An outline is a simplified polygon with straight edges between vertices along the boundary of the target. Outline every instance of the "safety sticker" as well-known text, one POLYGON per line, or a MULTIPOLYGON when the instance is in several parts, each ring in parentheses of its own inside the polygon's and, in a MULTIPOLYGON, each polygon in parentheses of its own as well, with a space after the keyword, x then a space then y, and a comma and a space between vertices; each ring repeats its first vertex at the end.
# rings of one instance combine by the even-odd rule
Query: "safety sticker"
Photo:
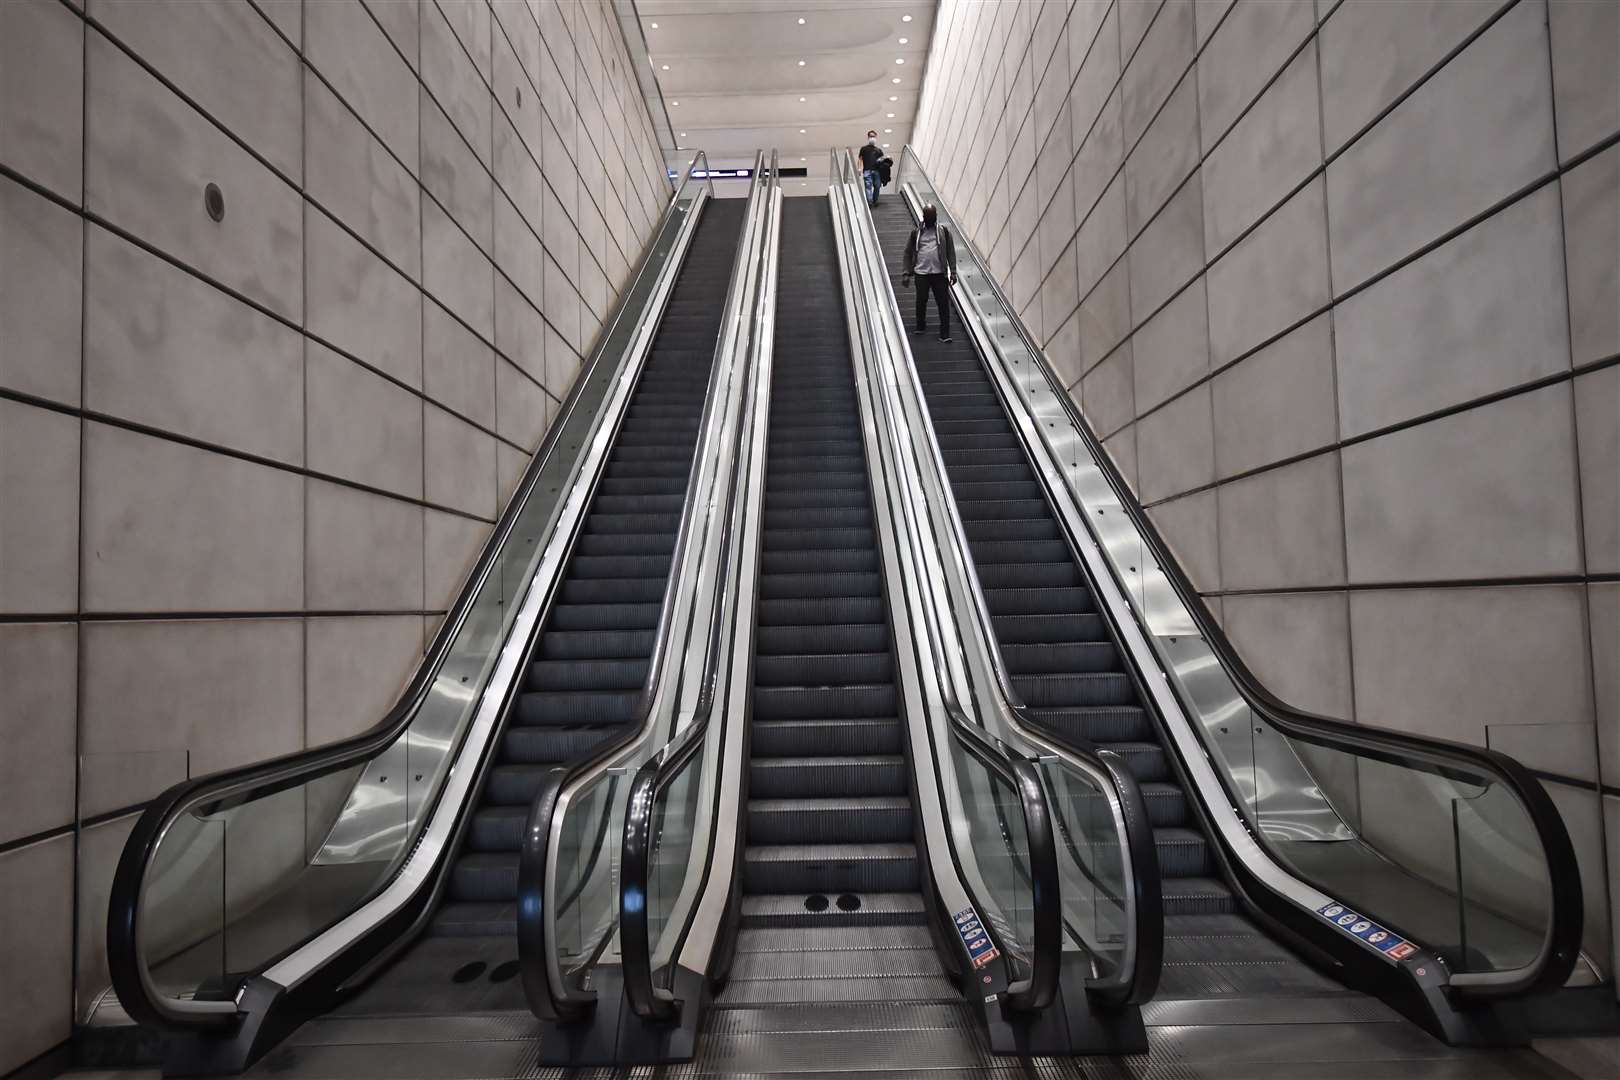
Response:
POLYGON ((1339 903, 1328 903, 1316 910, 1319 915, 1348 935, 1362 940, 1395 960, 1404 960, 1416 953, 1419 947, 1339 903))
POLYGON ((975 969, 982 968, 1000 955, 994 945, 971 906, 955 914, 953 918, 958 933, 975 969))

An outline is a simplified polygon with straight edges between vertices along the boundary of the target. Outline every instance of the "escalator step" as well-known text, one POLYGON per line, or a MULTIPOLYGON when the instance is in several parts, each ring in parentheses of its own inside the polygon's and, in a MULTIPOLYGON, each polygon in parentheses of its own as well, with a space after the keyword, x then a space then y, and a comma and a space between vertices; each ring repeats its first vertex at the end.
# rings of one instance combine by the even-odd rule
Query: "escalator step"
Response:
POLYGON ((660 603, 635 603, 631 604, 560 604, 553 607, 549 620, 550 629, 567 631, 624 630, 650 629, 656 626, 660 612, 660 603))
POLYGON ((853 685, 785 688, 756 686, 753 695, 754 716, 763 720, 845 717, 867 717, 895 715, 898 708, 894 684, 861 686, 853 685))
POLYGON ((560 592, 560 602, 581 605, 659 603, 663 598, 667 585, 667 577, 661 576, 602 579, 569 577, 564 583, 560 592))
POLYGON ((850 623, 874 623, 887 622, 882 597, 833 597, 806 598, 760 601, 759 606, 758 622, 761 627, 786 626, 827 625, 850 623))
POLYGON ((752 758, 750 765, 750 797, 769 799, 853 796, 905 796, 908 790, 904 759, 899 756, 868 755, 791 758, 752 758))
POLYGON ((1154 738, 1154 726, 1147 712, 1140 707, 1132 705, 1088 708, 1034 708, 1029 711, 1035 721, 1060 736, 1098 744, 1129 741, 1145 741, 1154 738))
POLYGON ((578 537, 574 551, 576 555, 600 556, 611 555, 659 555, 667 557, 671 556, 677 540, 673 533, 585 533, 578 537))
POLYGON ((789 626, 762 626, 757 629, 755 643, 756 655, 761 657, 832 652, 838 648, 854 652, 878 652, 888 649, 888 627, 881 623, 789 626))
POLYGON ((459 901, 502 901, 516 896, 518 885, 518 856, 517 852, 503 853, 483 852, 463 855, 457 859, 452 871, 449 892, 450 898, 459 901))
POLYGON ((1001 645, 1001 653, 1009 672, 1014 675, 1071 672, 1089 673, 1121 670, 1121 661, 1116 647, 1110 642, 1066 642, 1049 644, 1001 645))
POLYGON ((972 526, 966 523, 984 521, 1003 521, 1036 518, 1049 518, 1045 502, 1041 499, 1032 497, 1012 498, 985 498, 968 501, 957 491, 958 511, 972 536, 972 526))
MULTIPOLYGON (((874 532, 870 528, 820 527, 813 525, 803 529, 767 529, 764 536, 764 550, 857 549, 871 549, 874 545, 874 532)), ((868 512, 863 508, 860 512, 865 516, 868 512)))
POLYGON ((755 665, 755 685, 767 687, 815 687, 879 682, 892 678, 893 662, 887 650, 879 652, 861 653, 846 653, 757 655, 755 665))
POLYGON ((1057 615, 1013 615, 995 616, 992 620, 994 631, 1004 650, 1013 645, 1083 642, 1113 642, 1101 615, 1066 613, 1057 615))
POLYGON ((879 566, 878 553, 871 550, 846 549, 842 550, 766 551, 762 558, 761 570, 765 576, 803 574, 818 572, 836 573, 859 572, 876 572, 879 566))
POLYGON ((634 690, 642 687, 650 667, 650 659, 616 659, 590 660, 571 659, 567 660, 542 660, 531 663, 527 685, 533 691, 563 690, 634 690))
POLYGON ((805 844, 748 846, 744 852, 743 879, 745 890, 751 893, 830 894, 880 892, 913 892, 921 888, 916 850, 911 843, 874 843, 870 844, 805 844))
POLYGON ((756 759, 774 757, 828 757, 866 755, 899 755, 903 748, 904 736, 899 719, 892 717, 872 718, 806 719, 771 721, 755 721, 751 726, 751 753, 756 759))
POLYGON ((670 574, 671 560, 669 555, 585 555, 576 553, 569 564, 569 573, 579 578, 591 579, 642 578, 656 578, 663 582, 670 574))
POLYGON ((861 905, 853 911, 844 911, 834 903, 819 910, 806 908, 803 895, 744 895, 740 905, 742 927, 749 928, 779 929, 793 927, 925 926, 927 914, 923 899, 919 893, 883 893, 867 892, 860 895, 861 905))
POLYGON ((911 840, 913 833, 913 818, 910 800, 904 796, 874 796, 869 797, 774 799, 750 799, 748 806, 748 842, 758 845, 852 842, 894 842, 911 840))
POLYGON ((760 596, 766 600, 788 599, 823 596, 846 597, 879 596, 882 591, 881 576, 875 572, 826 572, 822 573, 768 573, 760 580, 760 596))
POLYGON ((579 758, 598 744, 614 736, 618 730, 612 727, 591 727, 569 728, 512 725, 503 733, 500 750, 501 762, 512 764, 549 764, 567 762, 579 758))
MULTIPOLYGON (((821 533, 835 533, 847 530, 859 530, 870 523, 871 515, 868 507, 839 507, 771 509, 767 492, 765 519, 768 545, 786 547, 819 547, 842 546, 820 542, 815 538, 821 533), (786 542, 778 545, 770 544, 770 533, 788 534, 783 537, 786 542)), ((834 475, 816 480, 815 485, 823 489, 837 487, 838 475, 834 475)))
POLYGON ((551 631, 541 637, 539 656, 546 660, 571 660, 649 657, 654 644, 655 631, 649 629, 628 631, 551 631))
POLYGON ((975 562, 981 564, 1044 563, 1071 562, 1073 557, 1066 543, 1061 539, 1054 537, 1050 539, 1026 538, 1003 540, 981 539, 970 536, 969 547, 975 562))
POLYGON ((1208 877, 1217 873, 1206 838, 1198 830, 1172 827, 1154 829, 1154 844, 1163 878, 1208 877))
POLYGON ((641 695, 639 690, 608 691, 530 692, 520 695, 515 722, 527 725, 558 725, 562 726, 627 723, 634 718, 641 695))
POLYGON ((1125 673, 1081 673, 1048 675, 1014 675, 1012 682, 1025 703, 1034 708, 1099 705, 1129 705, 1136 701, 1134 684, 1125 673))
POLYGON ((467 850, 486 853, 518 851, 521 846, 530 807, 518 805, 514 806, 483 806, 476 811, 471 822, 466 842, 467 850))
POLYGON ((1060 562, 1037 562, 995 563, 980 561, 976 566, 982 588, 988 592, 1013 589, 1061 589, 1083 585, 1084 579, 1073 562, 1066 558, 1060 562))
POLYGON ((1089 589, 1081 586, 1058 588, 1015 588, 987 590, 986 601, 992 616, 1021 615, 1068 615, 1093 611, 1089 589))

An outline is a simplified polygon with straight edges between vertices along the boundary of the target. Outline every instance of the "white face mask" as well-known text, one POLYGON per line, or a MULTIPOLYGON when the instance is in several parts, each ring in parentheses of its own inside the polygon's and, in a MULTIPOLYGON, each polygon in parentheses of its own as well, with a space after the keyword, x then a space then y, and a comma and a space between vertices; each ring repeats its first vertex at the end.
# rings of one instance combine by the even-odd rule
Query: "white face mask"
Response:
POLYGON ((877 144, 877 140, 875 136, 871 136, 868 140, 869 145, 876 146, 877 144))

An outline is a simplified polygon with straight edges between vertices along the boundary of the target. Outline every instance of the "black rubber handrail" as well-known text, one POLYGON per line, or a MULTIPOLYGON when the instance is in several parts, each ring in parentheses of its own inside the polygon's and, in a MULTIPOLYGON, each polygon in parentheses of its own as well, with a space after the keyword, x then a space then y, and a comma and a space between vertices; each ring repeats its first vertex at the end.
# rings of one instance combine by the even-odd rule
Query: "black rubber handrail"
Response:
MULTIPOLYGON (((1289 737, 1352 754, 1368 756, 1414 770, 1450 777, 1487 777, 1499 782, 1519 800, 1535 829, 1548 865, 1551 899, 1548 930, 1538 962, 1519 979, 1459 985, 1453 974, 1451 992, 1473 998, 1506 998, 1550 991, 1564 985, 1578 960, 1584 929, 1584 901, 1578 862, 1561 816, 1536 775, 1512 758, 1493 749, 1358 723, 1354 724, 1295 708, 1274 695, 1254 674, 1213 618, 1084 416, 1067 392, 1053 393, 1084 442, 1118 502, 1148 546, 1152 556, 1196 624, 1196 632, 1211 648, 1247 704, 1263 721, 1289 737)), ((987 272, 982 276, 1051 387, 1063 386, 1051 368, 1043 351, 1033 342, 995 278, 987 272)), ((939 201, 939 192, 910 144, 903 149, 939 201)), ((988 266, 958 228, 958 241, 969 245, 982 266, 988 266)))
MULTIPOLYGON (((688 493, 671 562, 672 572, 664 594, 652 656, 633 722, 581 761, 550 772, 531 803, 520 856, 517 913, 519 957, 525 991, 532 1013, 542 1020, 567 1023, 579 1020, 590 1012, 597 1000, 594 991, 573 987, 553 988, 550 975, 551 955, 557 944, 547 939, 546 922, 551 905, 567 906, 579 893, 558 899, 547 896, 546 879, 549 866, 549 839, 561 795, 647 736, 662 677, 669 626, 680 585, 678 577, 689 544, 691 501, 704 460, 701 438, 689 470, 688 493)), ((751 200, 734 260, 723 311, 732 311, 745 274, 749 250, 746 220, 756 211, 751 200)), ((716 347, 700 432, 710 430, 714 411, 720 407, 715 385, 727 333, 722 325, 716 347)), ((581 890, 608 846, 609 814, 603 812, 580 883, 581 890)), ((715 657, 713 650, 705 663, 702 694, 711 699, 715 657)), ((762 175, 763 153, 756 154, 755 177, 762 175)))
MULTIPOLYGON (((951 738, 1018 796, 1030 860, 1026 876, 1031 885, 1033 912, 1032 940, 1028 944, 1029 977, 1022 985, 1010 984, 1004 999, 1008 1010, 1032 1014, 1046 1009, 1055 1000, 1060 980, 1062 936, 1061 877, 1057 863, 1054 822, 1036 764, 1020 752, 990 737, 967 714, 949 678, 942 678, 938 686, 951 738)), ((884 264, 869 209, 862 199, 851 228, 863 227, 880 272, 884 264)), ((847 151, 837 156, 839 179, 846 184, 853 183, 853 156, 847 151)), ((948 670, 933 636, 924 631, 935 672, 948 670)), ((865 333, 876 343, 880 331, 869 323, 874 316, 863 297, 855 306, 868 317, 865 333)), ((990 910, 973 892, 958 862, 957 872, 977 909, 990 910)), ((881 283, 870 286, 893 299, 885 274, 881 283)), ((862 278, 859 254, 855 252, 854 278, 862 278)), ((1015 955, 1002 940, 995 943, 1005 956, 1015 955)), ((987 919, 984 928, 995 940, 997 928, 987 919)), ((861 242, 852 233, 851 244, 861 242)))
MULTIPOLYGON (((619 906, 622 977, 626 997, 637 1016, 650 1021, 669 1022, 679 1018, 680 1001, 659 995, 655 988, 649 915, 651 858, 654 845, 653 823, 658 801, 703 746, 713 713, 717 689, 717 665, 724 640, 725 620, 713 617, 700 697, 693 716, 680 735, 637 769, 629 791, 621 844, 619 906)), ((736 503, 745 482, 751 480, 740 467, 734 467, 720 542, 723 569, 715 575, 717 603, 730 575, 730 552, 736 503)), ((748 363, 748 384, 737 417, 737 466, 747 453, 742 436, 758 386, 759 364, 748 363)), ((756 187, 764 196, 766 235, 770 234, 774 192, 779 189, 778 154, 773 150, 768 174, 756 167, 756 187)), ((758 327, 765 305, 775 303, 774 289, 767 291, 763 282, 756 292, 754 322, 758 327)), ((673 964, 691 927, 688 921, 671 953, 673 964)), ((763 236, 759 255, 763 261, 771 245, 763 236)), ((735 611, 731 633, 736 634, 742 612, 735 611)))
MULTIPOLYGON (((145 878, 166 833, 182 815, 198 807, 253 801, 372 760, 399 740, 434 687, 438 672, 553 453, 597 366, 609 359, 607 350, 616 329, 632 312, 629 306, 639 283, 650 268, 654 251, 650 245, 638 268, 634 282, 620 296, 593 349, 491 533, 416 672, 394 705, 376 725, 364 732, 333 743, 178 782, 149 802, 125 842, 110 888, 107 921, 107 957, 111 983, 121 1005, 134 1022, 177 1033, 229 1026, 237 1018, 234 1009, 204 1012, 171 1008, 162 994, 154 993, 140 944, 145 878)), ((689 175, 706 156, 699 150, 686 169, 689 175)), ((330 925, 303 937, 299 945, 317 936, 330 925)), ((675 213, 677 190, 664 216, 675 213)), ((380 880, 367 896, 385 884, 380 880)))
MULTIPOLYGON (((1043 740, 1079 759, 1107 779, 1121 807, 1122 841, 1130 863, 1135 917, 1133 963, 1118 984, 1093 991, 1108 1004, 1141 1004, 1150 998, 1157 988, 1163 959, 1163 904, 1157 850, 1138 782, 1120 757, 1081 739, 1050 739, 1046 729, 1033 720, 1010 678, 1001 655, 974 560, 968 555, 958 557, 969 587, 971 612, 966 615, 977 623, 1000 705, 1007 713, 1009 726, 1038 744, 1043 740)), ((921 407, 923 446, 913 449, 928 455, 939 477, 948 477, 931 417, 908 345, 905 351, 907 372, 921 407)), ((966 532, 946 480, 944 503, 953 535, 943 539, 931 518, 929 527, 939 550, 966 551, 966 532)), ((1064 830, 1060 828, 1069 851, 1089 880, 1102 887, 1064 830)), ((861 216, 886 271, 870 209, 861 216)), ((959 704, 951 719, 978 736, 983 733, 963 715, 959 704)), ((885 271, 882 285, 887 295, 894 301, 892 286, 885 271)), ((890 314, 898 318, 897 305, 890 314)))

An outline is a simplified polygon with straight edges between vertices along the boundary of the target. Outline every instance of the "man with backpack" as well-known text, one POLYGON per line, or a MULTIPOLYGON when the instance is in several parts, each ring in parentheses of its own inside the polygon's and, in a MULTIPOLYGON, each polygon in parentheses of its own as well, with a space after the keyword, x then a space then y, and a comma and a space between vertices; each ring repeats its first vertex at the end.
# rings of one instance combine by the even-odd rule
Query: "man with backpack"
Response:
POLYGON ((937 209, 933 204, 924 205, 922 224, 910 233, 904 257, 902 283, 908 284, 912 276, 916 276, 916 317, 914 333, 920 335, 926 331, 927 300, 933 294, 939 314, 941 342, 950 342, 950 302, 948 286, 957 282, 957 268, 953 237, 948 227, 937 224, 937 209))

